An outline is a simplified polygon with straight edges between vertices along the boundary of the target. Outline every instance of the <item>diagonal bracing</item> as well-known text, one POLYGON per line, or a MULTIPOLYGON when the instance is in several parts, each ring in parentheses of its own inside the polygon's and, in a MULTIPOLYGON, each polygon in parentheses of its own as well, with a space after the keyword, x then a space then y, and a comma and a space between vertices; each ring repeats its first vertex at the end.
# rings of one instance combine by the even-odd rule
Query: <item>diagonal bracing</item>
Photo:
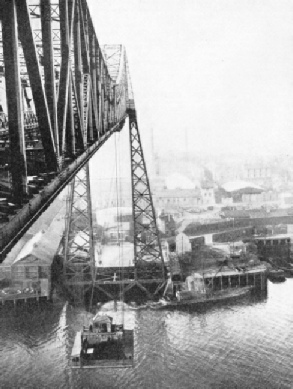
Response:
POLYGON ((77 174, 69 186, 69 192, 67 206, 64 254, 64 281, 68 284, 88 282, 92 280, 92 274, 94 267, 93 231, 92 222, 92 211, 90 190, 89 167, 87 163, 77 174))
POLYGON ((134 246, 135 268, 135 279, 145 278, 147 273, 146 269, 150 272, 152 277, 165 279, 164 265, 159 235, 149 182, 139 132, 135 118, 130 111, 129 120, 131 159, 132 193, 132 201, 134 224, 134 246))

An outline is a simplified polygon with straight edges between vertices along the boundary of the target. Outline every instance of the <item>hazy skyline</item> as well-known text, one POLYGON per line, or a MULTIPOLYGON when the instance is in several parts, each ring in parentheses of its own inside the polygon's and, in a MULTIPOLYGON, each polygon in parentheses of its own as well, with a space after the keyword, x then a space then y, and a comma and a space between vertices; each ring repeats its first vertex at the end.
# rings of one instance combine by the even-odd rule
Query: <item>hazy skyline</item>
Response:
POLYGON ((257 154, 280 153, 290 153, 293 145, 292 131, 293 127, 293 2, 281 0, 100 0, 88 0, 100 44, 122 44, 126 46, 139 121, 139 126, 144 140, 149 146, 151 127, 154 131, 154 142, 157 149, 173 149, 184 150, 187 142, 190 150, 207 153, 230 151, 257 154))

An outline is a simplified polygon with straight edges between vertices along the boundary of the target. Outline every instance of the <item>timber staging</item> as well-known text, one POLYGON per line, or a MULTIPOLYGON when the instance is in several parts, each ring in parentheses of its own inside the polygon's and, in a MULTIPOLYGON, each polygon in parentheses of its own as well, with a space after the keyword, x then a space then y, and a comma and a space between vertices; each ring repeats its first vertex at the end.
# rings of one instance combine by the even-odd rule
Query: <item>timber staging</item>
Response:
POLYGON ((65 289, 74 300, 77 299, 81 301, 88 301, 92 300, 94 305, 95 303, 123 299, 123 301, 131 301, 135 299, 141 300, 146 298, 153 300, 160 292, 162 293, 167 282, 163 279, 156 279, 148 280, 143 280, 104 281, 88 282, 66 282, 65 289))
POLYGON ((162 278, 159 269, 146 268, 142 269, 135 269, 135 266, 121 268, 109 267, 98 268, 94 281, 91 278, 89 273, 86 279, 77 280, 75 277, 71 282, 68 278, 64 283, 65 288, 72 296, 83 295, 93 296, 94 301, 98 302, 100 301, 117 300, 121 298, 127 300, 129 295, 135 294, 138 297, 152 299, 158 294, 163 291, 166 284, 166 279, 162 278))

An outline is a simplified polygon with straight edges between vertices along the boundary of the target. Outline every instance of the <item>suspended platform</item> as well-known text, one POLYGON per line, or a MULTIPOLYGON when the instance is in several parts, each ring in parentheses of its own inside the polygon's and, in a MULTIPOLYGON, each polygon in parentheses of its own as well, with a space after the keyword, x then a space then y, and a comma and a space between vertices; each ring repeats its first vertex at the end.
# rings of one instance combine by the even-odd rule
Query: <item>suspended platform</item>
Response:
POLYGON ((103 357, 97 358, 94 348, 89 348, 86 353, 82 353, 81 340, 81 332, 78 332, 76 335, 74 344, 71 355, 71 368, 77 369, 94 368, 130 368, 134 366, 134 339, 133 330, 125 330, 124 337, 124 343, 119 350, 113 350, 113 345, 109 345, 104 351, 104 355, 110 357, 103 357))
POLYGON ((110 316, 101 314, 97 314, 90 323, 88 327, 84 326, 82 331, 77 332, 71 355, 71 368, 118 368, 133 367, 134 349, 134 331, 129 329, 124 329, 123 324, 118 325, 113 323, 113 318, 110 316))

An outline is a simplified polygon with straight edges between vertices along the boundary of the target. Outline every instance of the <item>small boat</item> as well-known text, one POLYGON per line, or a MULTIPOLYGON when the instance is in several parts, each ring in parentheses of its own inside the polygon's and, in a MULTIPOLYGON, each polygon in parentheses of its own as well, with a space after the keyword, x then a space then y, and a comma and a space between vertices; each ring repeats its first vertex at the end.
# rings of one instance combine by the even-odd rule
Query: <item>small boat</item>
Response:
POLYGON ((181 290, 177 290, 175 296, 166 295, 156 303, 154 303, 149 307, 152 309, 159 309, 169 307, 178 307, 180 306, 202 304, 204 303, 235 299, 250 294, 253 288, 252 286, 238 287, 232 288, 228 288, 216 291, 212 290, 205 286, 204 279, 200 274, 195 273, 192 275, 187 277, 185 282, 181 284, 181 290))
POLYGON ((285 274, 284 270, 278 269, 269 269, 268 272, 268 279, 273 282, 284 282, 286 280, 285 275, 285 274))
POLYGON ((287 267, 280 266, 277 268, 283 271, 286 278, 292 278, 293 276, 293 265, 289 263, 288 262, 287 267))
POLYGON ((180 298, 177 297, 174 299, 163 298, 149 307, 152 309, 158 309, 172 307, 176 307, 190 305, 197 305, 205 303, 211 303, 224 300, 230 300, 249 295, 254 287, 248 285, 247 287, 235 288, 229 288, 218 291, 212 292, 208 294, 195 296, 196 295, 180 298))
POLYGON ((133 367, 133 330, 125 330, 123 324, 113 324, 113 318, 107 315, 98 313, 89 323, 87 327, 84 325, 82 331, 77 332, 71 356, 71 367, 78 368, 111 367, 133 367))
POLYGON ((293 265, 289 263, 288 262, 288 267, 285 267, 279 266, 275 263, 274 262, 272 258, 267 258, 266 260, 271 266, 267 269, 268 279, 272 282, 285 282, 287 276, 288 278, 293 276, 293 265))

